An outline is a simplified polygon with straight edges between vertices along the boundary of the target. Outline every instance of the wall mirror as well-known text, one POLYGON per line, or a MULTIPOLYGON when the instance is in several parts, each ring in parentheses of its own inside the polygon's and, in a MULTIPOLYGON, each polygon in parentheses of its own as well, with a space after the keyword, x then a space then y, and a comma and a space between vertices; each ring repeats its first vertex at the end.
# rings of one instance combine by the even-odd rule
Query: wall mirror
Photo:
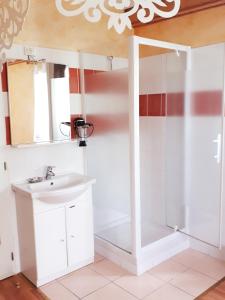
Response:
POLYGON ((9 60, 7 64, 9 99, 11 138, 12 145, 28 144, 50 142, 70 140, 71 135, 70 122, 70 102, 69 79, 69 68, 65 65, 42 62, 33 62, 22 60, 9 60))

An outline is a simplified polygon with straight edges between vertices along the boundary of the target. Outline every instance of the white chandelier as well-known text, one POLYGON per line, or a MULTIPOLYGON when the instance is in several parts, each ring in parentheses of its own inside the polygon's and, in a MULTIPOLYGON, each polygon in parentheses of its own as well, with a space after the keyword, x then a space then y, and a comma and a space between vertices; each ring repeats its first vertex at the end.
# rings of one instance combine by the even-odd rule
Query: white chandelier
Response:
POLYGON ((28 8, 29 4, 29 0, 0 0, 0 72, 2 69, 2 65, 5 60, 5 54, 4 50, 11 48, 14 38, 21 31, 28 8))
POLYGON ((137 14, 137 18, 140 22, 144 23, 148 23, 152 21, 155 15, 157 15, 163 18, 170 18, 174 16, 179 12, 180 6, 180 0, 55 0, 58 11, 62 14, 66 16, 75 16, 83 14, 88 21, 93 22, 98 22, 101 18, 103 13, 109 17, 108 25, 108 29, 109 29, 114 27, 118 33, 122 33, 127 26, 130 30, 132 27, 130 17, 135 14, 137 14), (168 12, 168 4, 171 9, 168 12))

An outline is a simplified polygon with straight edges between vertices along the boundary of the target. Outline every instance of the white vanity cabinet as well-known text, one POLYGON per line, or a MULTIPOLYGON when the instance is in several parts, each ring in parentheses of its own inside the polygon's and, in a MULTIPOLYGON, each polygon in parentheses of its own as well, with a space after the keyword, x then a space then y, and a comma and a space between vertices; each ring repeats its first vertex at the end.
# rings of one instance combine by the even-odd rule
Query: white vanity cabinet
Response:
POLYGON ((93 262, 94 258, 94 244, 93 221, 92 194, 92 188, 90 184, 86 189, 81 189, 75 198, 61 203, 57 203, 45 202, 30 196, 22 192, 15 189, 17 211, 18 229, 20 250, 21 266, 21 272, 37 286, 40 286, 57 278, 93 262))
POLYGON ((90 208, 90 201, 84 200, 72 205, 67 205, 66 210, 66 228, 68 251, 68 265, 73 266, 75 262, 80 261, 84 261, 88 257, 92 257, 94 249, 93 244, 93 222, 89 222, 92 220, 92 211, 90 208))
POLYGON ((67 268, 67 252, 66 229, 65 224, 66 220, 65 215, 65 208, 63 207, 61 208, 55 209, 35 215, 34 218, 35 240, 36 248, 36 256, 37 272, 38 278, 46 278, 51 274, 55 274, 67 268))

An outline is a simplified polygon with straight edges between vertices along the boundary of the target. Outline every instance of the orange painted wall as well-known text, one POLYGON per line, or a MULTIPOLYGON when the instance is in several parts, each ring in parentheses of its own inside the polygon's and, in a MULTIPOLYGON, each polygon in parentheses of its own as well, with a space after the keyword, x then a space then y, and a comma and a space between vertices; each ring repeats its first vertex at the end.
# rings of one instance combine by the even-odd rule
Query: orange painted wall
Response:
MULTIPOLYGON (((188 15, 170 19, 161 22, 140 27, 135 29, 135 35, 150 38, 183 44, 192 46, 193 47, 198 47, 214 43, 225 42, 225 5, 220 7, 214 8, 199 12, 188 15)), ((149 49, 151 50, 145 48, 142 53, 144 55, 159 53, 159 50, 153 49, 149 49)))
POLYGON ((90 23, 82 16, 70 17, 66 17, 60 14, 56 8, 55 4, 55 0, 30 0, 30 6, 23 29, 19 36, 15 39, 15 43, 20 44, 27 44, 27 45, 44 47, 67 50, 81 51, 99 54, 126 57, 128 52, 128 36, 134 32, 129 30, 121 35, 117 34, 114 29, 108 30, 107 25, 108 18, 104 16, 99 23, 90 23))
MULTIPOLYGON (((73 17, 63 17, 57 10, 55 6, 55 0, 30 0, 30 6, 26 20, 22 31, 15 40, 15 43, 36 46, 52 48, 87 52, 105 55, 110 55, 122 57, 126 57, 128 53, 128 36, 134 32, 127 30, 121 35, 117 34, 113 29, 107 30, 107 17, 103 17, 100 23, 88 23, 83 16, 73 17)), ((225 5, 220 7, 210 9, 185 16, 174 18, 157 23, 137 28, 134 31, 135 35, 189 45, 196 47, 225 41, 225 5)), ((143 50, 142 54, 145 55, 160 53, 159 49, 148 49, 143 50)))

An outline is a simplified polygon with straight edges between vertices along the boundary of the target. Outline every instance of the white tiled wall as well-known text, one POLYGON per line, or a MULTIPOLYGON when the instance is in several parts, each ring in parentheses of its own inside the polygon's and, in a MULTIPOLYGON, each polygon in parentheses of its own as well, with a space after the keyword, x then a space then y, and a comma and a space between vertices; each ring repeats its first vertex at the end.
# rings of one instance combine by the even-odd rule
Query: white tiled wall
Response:
MULTIPOLYGON (((14 148, 10 146, 5 146, 6 141, 5 130, 5 118, 8 114, 7 93, 1 93, 0 96, 0 267, 0 279, 5 276, 11 275, 12 272, 20 271, 16 223, 16 214, 14 200, 14 196, 11 190, 11 183, 35 176, 43 176, 44 169, 48 165, 52 165, 56 166, 56 173, 69 171, 83 173, 84 171, 84 158, 83 149, 78 147, 76 142, 68 143, 34 146, 22 148, 14 148), (15 261, 12 267, 10 259, 11 251, 15 253, 15 261), (7 171, 4 171, 3 166, 4 161, 7 162, 7 171)), ((36 48, 36 59, 45 59, 49 62, 66 64, 71 67, 79 68, 81 64, 79 53, 42 48, 36 48)), ((82 58, 82 66, 87 69, 105 70, 109 70, 109 63, 106 57, 95 55, 84 54, 82 58)), ((15 44, 7 53, 7 58, 12 58, 27 59, 24 55, 23 47, 15 44)), ((80 114, 82 109, 81 104, 81 95, 71 95, 71 112, 75 114, 80 114)), ((114 58, 115 69, 127 63, 125 59, 114 58)))

